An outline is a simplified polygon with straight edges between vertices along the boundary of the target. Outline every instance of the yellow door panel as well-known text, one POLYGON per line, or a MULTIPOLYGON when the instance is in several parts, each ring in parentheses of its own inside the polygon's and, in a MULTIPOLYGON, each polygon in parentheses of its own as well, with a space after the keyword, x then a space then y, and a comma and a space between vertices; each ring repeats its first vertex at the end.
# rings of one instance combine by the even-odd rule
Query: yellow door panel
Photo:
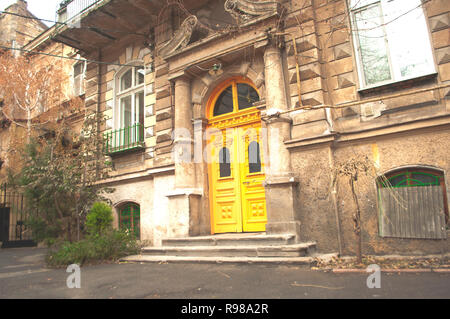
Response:
POLYGON ((213 214, 212 215, 214 233, 233 232, 242 232, 241 204, 239 200, 235 200, 240 197, 239 192, 239 168, 234 159, 237 153, 234 132, 229 130, 227 131, 224 130, 219 133, 213 135, 210 140, 210 149, 211 153, 210 164, 211 183, 210 184, 213 188, 211 201, 213 214), (232 136, 225 135, 231 132, 232 136))
POLYGON ((264 171, 263 152, 260 134, 261 134, 260 123, 238 128, 240 145, 240 154, 244 157, 241 161, 240 170, 241 192, 241 198, 243 210, 243 231, 265 231, 265 227, 267 220, 265 193, 263 183, 265 178, 264 171))

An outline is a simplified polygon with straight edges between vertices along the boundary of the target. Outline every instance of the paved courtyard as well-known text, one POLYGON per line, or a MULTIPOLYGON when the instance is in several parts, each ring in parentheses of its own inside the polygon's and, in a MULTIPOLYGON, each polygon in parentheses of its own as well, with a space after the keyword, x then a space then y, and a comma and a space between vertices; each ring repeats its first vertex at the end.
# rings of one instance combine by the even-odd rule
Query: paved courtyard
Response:
POLYGON ((45 249, 33 248, 16 248, 14 249, 0 249, 0 298, 18 298, 22 299, 59 298, 71 299, 75 298, 114 299, 142 298, 159 299, 260 299, 349 298, 353 299, 408 298, 450 298, 450 274, 428 273, 411 273, 393 274, 381 273, 381 288, 368 288, 366 283, 368 274, 335 274, 294 266, 274 266, 243 264, 239 265, 225 264, 107 264, 80 267, 81 288, 68 288, 66 282, 71 273, 67 273, 65 269, 47 269, 44 264, 45 249))

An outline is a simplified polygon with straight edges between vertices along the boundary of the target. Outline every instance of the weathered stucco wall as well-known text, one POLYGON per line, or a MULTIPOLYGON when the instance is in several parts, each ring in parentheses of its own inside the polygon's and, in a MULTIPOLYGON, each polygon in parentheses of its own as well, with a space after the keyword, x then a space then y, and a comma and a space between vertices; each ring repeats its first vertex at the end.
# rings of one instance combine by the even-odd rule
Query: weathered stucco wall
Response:
POLYGON ((332 179, 332 174, 330 174, 330 159, 331 151, 328 146, 324 146, 300 150, 293 151, 291 155, 293 171, 299 180, 299 184, 297 188, 299 199, 299 207, 296 208, 301 223, 300 230, 300 238, 305 241, 310 240, 317 241, 317 249, 321 251, 338 251, 337 234, 337 227, 335 214, 330 186, 332 179))
POLYGON ((114 208, 114 220, 113 225, 117 228, 119 224, 118 214, 121 206, 126 203, 132 202, 138 204, 140 207, 141 240, 146 241, 156 246, 161 245, 161 239, 169 236, 168 232, 171 226, 168 205, 168 198, 166 196, 173 187, 173 175, 169 173, 165 174, 159 174, 144 178, 125 180, 107 186, 115 190, 112 194, 108 194, 108 198, 112 201, 112 205, 114 208))
MULTIPOLYGON (((444 171, 446 180, 447 194, 449 190, 450 161, 448 161, 450 145, 450 130, 448 126, 426 131, 421 130, 357 142, 337 144, 334 150, 329 146, 318 147, 292 151, 292 158, 293 167, 300 180, 299 190, 300 202, 299 212, 301 220, 301 235, 303 240, 317 240, 319 251, 338 251, 338 239, 336 218, 330 185, 332 180, 332 169, 329 155, 334 154, 333 159, 336 165, 351 158, 361 158, 366 155, 372 160, 379 163, 379 174, 404 166, 417 166, 434 167, 444 171), (378 147, 378 156, 373 152, 378 147)), ((428 254, 448 252, 450 245, 449 240, 381 238, 378 233, 378 212, 375 174, 367 175, 361 174, 355 184, 361 210, 363 249, 363 254, 388 254, 392 253, 407 254, 428 254)), ((343 254, 354 254, 356 247, 356 238, 353 229, 353 222, 352 218, 355 208, 348 180, 340 176, 337 180, 337 203, 343 248, 343 254)))
POLYGON ((113 225, 117 228, 119 224, 119 219, 118 215, 120 209, 123 204, 131 202, 138 204, 140 206, 141 240, 153 240, 153 196, 154 188, 152 179, 136 181, 131 181, 131 183, 125 183, 118 185, 111 185, 110 187, 116 189, 112 194, 108 194, 108 198, 112 201, 112 205, 114 208, 114 218, 113 225))

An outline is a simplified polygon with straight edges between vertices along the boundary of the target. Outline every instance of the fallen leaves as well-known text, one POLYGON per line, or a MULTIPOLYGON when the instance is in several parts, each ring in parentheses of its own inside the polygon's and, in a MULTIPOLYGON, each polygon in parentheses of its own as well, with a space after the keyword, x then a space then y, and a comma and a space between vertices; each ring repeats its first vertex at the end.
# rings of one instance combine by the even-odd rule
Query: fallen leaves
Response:
POLYGON ((324 270, 336 268, 345 269, 364 269, 372 264, 376 264, 383 269, 424 269, 443 268, 450 269, 450 259, 448 256, 440 258, 436 257, 406 257, 399 256, 391 257, 363 256, 362 263, 357 263, 355 257, 342 257, 342 258, 333 256, 332 258, 326 259, 315 258, 315 266, 310 269, 317 270, 324 270))

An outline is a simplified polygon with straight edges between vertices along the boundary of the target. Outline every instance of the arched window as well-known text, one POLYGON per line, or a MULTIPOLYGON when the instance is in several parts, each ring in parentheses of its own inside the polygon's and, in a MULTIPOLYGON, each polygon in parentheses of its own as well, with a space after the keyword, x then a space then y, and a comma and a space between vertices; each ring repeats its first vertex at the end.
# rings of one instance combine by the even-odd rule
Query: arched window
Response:
POLYGON ((411 167, 390 172, 377 179, 379 209, 380 213, 380 235, 384 237, 417 238, 431 238, 435 239, 447 237, 446 228, 449 219, 447 195, 445 184, 444 175, 441 171, 433 169, 418 167, 411 167))
POLYGON ((405 169, 392 172, 385 175, 386 179, 380 179, 379 181, 381 187, 399 187, 422 186, 429 186, 433 185, 437 186, 440 185, 443 179, 443 175, 441 172, 433 170, 421 168, 413 168, 411 169, 405 169))
POLYGON ((135 124, 143 122, 144 108, 144 67, 129 67, 125 72, 124 70, 118 81, 118 91, 116 96, 119 109, 119 121, 118 123, 120 128, 125 128, 135 124))
POLYGON ((144 74, 145 76, 144 68, 139 66, 125 68, 119 72, 116 78, 116 102, 114 130, 112 134, 112 140, 113 148, 126 149, 134 146, 138 143, 143 141, 144 123, 144 74))
POLYGON ((213 116, 218 116, 223 115, 234 112, 238 112, 245 109, 252 107, 255 102, 259 101, 259 96, 256 90, 250 84, 236 80, 232 80, 230 84, 224 88, 217 98, 214 104, 213 112, 213 116))
POLYGON ((140 240, 140 205, 133 203, 126 203, 120 207, 119 212, 119 229, 128 229, 135 234, 136 238, 140 240))

